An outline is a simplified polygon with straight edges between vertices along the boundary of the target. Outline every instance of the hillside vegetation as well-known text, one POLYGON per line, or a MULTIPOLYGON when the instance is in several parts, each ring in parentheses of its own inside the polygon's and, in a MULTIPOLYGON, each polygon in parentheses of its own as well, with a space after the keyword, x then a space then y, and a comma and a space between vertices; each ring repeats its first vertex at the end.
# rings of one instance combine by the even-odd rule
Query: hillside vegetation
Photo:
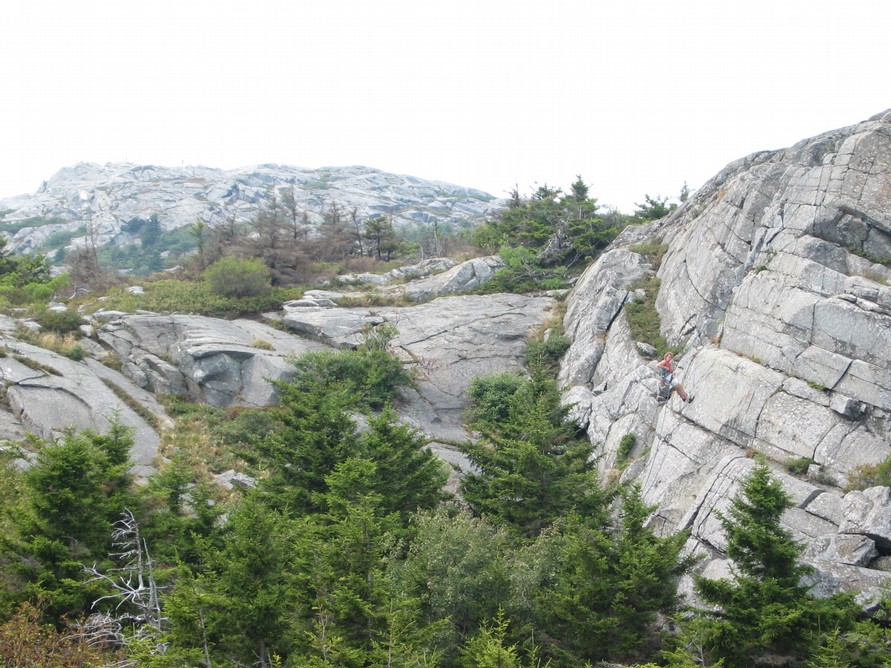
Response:
MULTIPOLYGON (((818 600, 802 584, 801 550, 778 521, 791 502, 760 461, 723 520, 735 571, 727 581, 696 576, 697 591, 712 608, 686 611, 676 589, 677 578, 696 565, 683 555, 686 531, 661 535, 648 523, 652 512, 637 485, 599 476, 594 446, 570 419, 555 377, 568 342, 557 320, 528 343, 523 374, 483 375, 472 381, 467 419, 478 438, 456 445, 474 465, 453 495, 445 490, 450 470, 428 450, 424 436, 399 421, 395 410, 412 378, 387 347, 395 333, 388 325, 368 329, 358 349, 305 354, 293 360, 290 378, 276 382, 280 400, 274 407, 222 409, 165 398, 176 426, 166 434, 159 471, 138 485, 127 466, 134 435, 115 420, 107 433, 69 430, 57 440, 28 439, 0 450, 0 661, 11 666, 59 665, 374 667, 380 666, 566 668, 614 660, 636 665, 748 667, 762 665, 871 667, 889 665, 888 605, 867 621, 846 594, 818 600), (236 470, 247 483, 225 490, 210 475, 224 467, 236 470)), ((0 274, 10 277, 5 306, 25 309, 60 336, 78 334, 78 323, 45 306, 73 294, 69 307, 233 315, 258 314, 341 272, 385 268, 391 262, 443 254, 498 253, 507 265, 484 290, 527 291, 566 287, 629 223, 647 219, 646 206, 634 217, 599 211, 580 177, 568 195, 544 186, 527 200, 516 195, 504 213, 471 232, 439 230, 422 239, 401 238, 384 218, 355 223, 333 215, 316 238, 302 237, 282 208, 266 207, 247 225, 192 228, 196 245, 177 273, 153 276, 133 291, 110 270, 96 248, 84 248, 68 274, 51 279, 48 263, 4 256, 0 274)), ((652 332, 652 308, 646 307, 637 328, 652 332)), ((665 250, 652 243, 652 263, 665 250)))

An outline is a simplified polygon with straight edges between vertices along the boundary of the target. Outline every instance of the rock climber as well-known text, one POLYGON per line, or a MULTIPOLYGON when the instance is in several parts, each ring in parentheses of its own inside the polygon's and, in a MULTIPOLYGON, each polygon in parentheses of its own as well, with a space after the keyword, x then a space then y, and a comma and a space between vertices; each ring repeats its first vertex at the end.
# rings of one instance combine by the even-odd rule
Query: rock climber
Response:
POLYGON ((683 386, 674 378, 673 357, 673 353, 669 352, 664 357, 657 365, 663 383, 667 383, 672 390, 676 390, 678 394, 685 403, 692 403, 694 399, 693 395, 688 395, 683 386))

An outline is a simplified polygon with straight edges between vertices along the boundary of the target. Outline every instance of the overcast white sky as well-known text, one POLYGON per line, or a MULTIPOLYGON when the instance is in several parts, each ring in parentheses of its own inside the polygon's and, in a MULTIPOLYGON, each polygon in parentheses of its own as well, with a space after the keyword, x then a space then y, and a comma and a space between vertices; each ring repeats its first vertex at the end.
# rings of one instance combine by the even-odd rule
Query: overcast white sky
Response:
POLYGON ((758 150, 781 148, 814 134, 859 122, 890 107, 891 3, 886 0, 292 0, 25 0, 3 3, 0 16, 0 198, 33 191, 60 168, 82 161, 230 168, 273 161, 307 168, 356 164, 474 187, 502 197, 516 186, 525 195, 542 183, 566 189, 581 174, 598 201, 630 213, 645 194, 675 198, 685 181, 695 190, 730 161, 758 150))

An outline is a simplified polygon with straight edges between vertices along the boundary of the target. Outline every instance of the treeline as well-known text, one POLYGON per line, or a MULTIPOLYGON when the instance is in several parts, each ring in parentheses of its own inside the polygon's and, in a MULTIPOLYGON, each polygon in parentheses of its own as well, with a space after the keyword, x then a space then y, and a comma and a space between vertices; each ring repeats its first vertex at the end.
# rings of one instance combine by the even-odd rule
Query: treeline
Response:
POLYGON ((218 411, 179 404, 170 406, 182 426, 204 414, 205 436, 183 446, 145 485, 134 485, 126 462, 133 435, 116 422, 106 434, 68 432, 56 442, 31 442, 33 464, 22 472, 7 449, 0 479, 0 659, 7 665, 271 666, 570 667, 603 660, 654 661, 667 666, 753 666, 781 655, 793 666, 887 666, 889 631, 875 621, 863 621, 849 596, 819 601, 801 583, 800 550, 778 523, 790 500, 760 464, 723 522, 735 576, 726 582, 696 578, 698 591, 714 610, 682 613, 675 582, 693 563, 681 556, 686 534, 658 536, 647 523, 651 513, 636 485, 609 484, 598 477, 592 445, 566 417, 555 382, 534 353, 528 376, 498 375, 474 380, 470 420, 481 438, 463 448, 473 464, 456 498, 444 492, 449 472, 415 431, 399 423, 391 406, 397 388, 410 380, 386 347, 394 332, 386 327, 368 332, 365 345, 354 351, 308 354, 295 361, 293 378, 278 383, 281 405, 267 410, 218 411), (200 471, 190 452, 225 451, 256 479, 253 487, 227 494, 200 471))
POLYGON ((192 226, 164 232, 160 215, 152 214, 147 220, 136 218, 123 225, 122 232, 134 241, 123 245, 98 246, 89 228, 85 244, 73 252, 57 251, 54 259, 71 267, 77 283, 102 289, 113 283, 117 272, 144 276, 177 266, 183 278, 194 278, 221 258, 261 259, 268 268, 273 286, 289 286, 316 281, 320 277, 346 270, 363 271, 390 260, 448 255, 468 246, 469 229, 436 220, 396 228, 390 215, 363 215, 357 207, 345 207, 335 200, 328 202, 321 214, 302 209, 294 183, 268 191, 266 198, 258 201, 255 213, 248 217, 226 216, 222 222, 211 224, 199 218, 192 226))
POLYGON ((199 218, 191 227, 165 232, 158 214, 126 222, 121 231, 134 239, 134 243, 97 248, 95 236, 89 228, 85 244, 71 253, 59 247, 54 258, 70 267, 74 285, 102 290, 119 281, 117 271, 142 277, 178 265, 178 277, 198 279, 206 269, 222 258, 258 259, 266 265, 273 288, 313 283, 345 271, 368 271, 392 261, 410 262, 441 255, 500 254, 509 266, 491 289, 520 291, 565 285, 567 276, 576 274, 608 245, 625 225, 661 218, 676 208, 664 198, 646 196, 632 216, 614 210, 602 211, 595 198, 589 196, 587 184, 579 176, 567 193, 544 184, 526 198, 515 189, 509 197, 507 208, 482 225, 462 227, 434 220, 396 228, 388 215, 365 216, 355 207, 347 208, 332 200, 319 215, 302 208, 293 183, 270 190, 266 198, 258 202, 256 213, 248 218, 227 217, 222 223, 209 224, 199 218))

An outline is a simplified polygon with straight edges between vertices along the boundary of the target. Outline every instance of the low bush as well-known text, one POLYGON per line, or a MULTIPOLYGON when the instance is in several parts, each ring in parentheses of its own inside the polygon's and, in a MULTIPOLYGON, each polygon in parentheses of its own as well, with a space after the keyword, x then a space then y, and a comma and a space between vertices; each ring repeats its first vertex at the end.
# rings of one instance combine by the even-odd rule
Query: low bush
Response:
POLYGON ((806 474, 810 465, 814 463, 813 459, 805 457, 800 457, 798 458, 789 458, 783 463, 786 470, 795 475, 802 475, 806 474))
POLYGON ((345 350, 336 352, 330 351, 311 352, 303 355, 294 362, 296 377, 292 382, 297 386, 319 382, 330 386, 347 387, 353 390, 356 396, 356 407, 360 409, 379 409, 389 402, 398 386, 408 384, 410 380, 399 359, 384 351, 374 351, 345 350))
POLYGON ((878 463, 873 465, 862 465, 856 468, 853 474, 849 477, 848 486, 848 490, 860 490, 876 486, 884 486, 891 487, 891 456, 878 463))
POLYGON ((144 294, 134 294, 120 288, 111 291, 104 302, 95 304, 94 307, 129 312, 144 310, 160 313, 191 313, 219 317, 236 317, 255 314, 279 309, 284 301, 299 298, 303 292, 299 289, 273 288, 270 292, 262 296, 229 298, 213 294, 206 282, 193 282, 171 279, 144 283, 144 294))
POLYGON ((630 291, 643 291, 643 297, 626 303, 624 310, 631 334, 633 340, 650 344, 657 350, 658 357, 662 358, 668 352, 678 353, 679 351, 669 345, 661 333, 661 321, 655 304, 661 282, 655 275, 648 278, 638 281, 629 287, 630 291))
POLYGON ((632 433, 626 433, 620 441, 617 453, 617 464, 620 466, 627 462, 636 443, 636 436, 632 433))
POLYGON ((65 310, 46 310, 39 313, 35 316, 35 320, 41 327, 44 330, 60 334, 78 333, 80 327, 84 322, 82 316, 75 312, 67 309, 65 310))
POLYGON ((572 343, 564 334, 552 331, 549 337, 539 340, 530 342, 527 346, 524 355, 527 366, 538 364, 544 368, 550 370, 554 370, 558 369, 560 360, 572 343))
POLYGON ((256 258, 248 259, 240 259, 229 256, 220 259, 205 270, 204 277, 209 286, 211 293, 220 296, 230 298, 257 297, 269 294, 271 290, 271 278, 269 270, 262 260, 256 258))

